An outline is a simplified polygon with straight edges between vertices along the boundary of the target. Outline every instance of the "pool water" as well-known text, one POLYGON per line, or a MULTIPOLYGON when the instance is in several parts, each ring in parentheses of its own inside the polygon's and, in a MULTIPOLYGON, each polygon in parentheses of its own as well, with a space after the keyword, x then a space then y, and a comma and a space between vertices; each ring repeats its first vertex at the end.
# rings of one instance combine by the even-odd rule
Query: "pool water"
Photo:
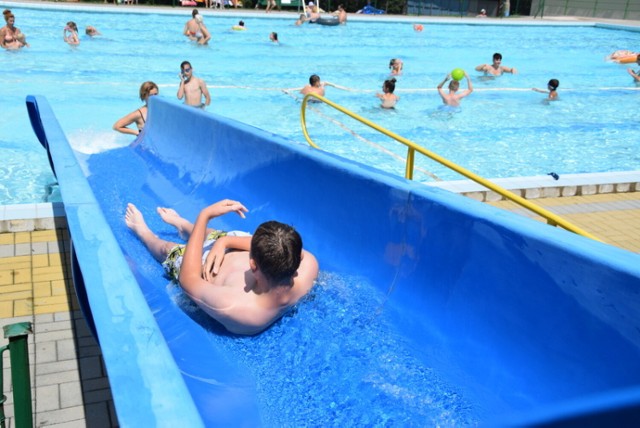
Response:
MULTIPOLYGON (((94 153, 131 143, 131 138, 110 130, 115 120, 141 106, 137 91, 144 80, 154 80, 160 87, 160 96, 176 100, 179 66, 183 60, 191 61, 196 75, 206 80, 212 95, 211 111, 287 137, 306 145, 300 129, 300 107, 298 91, 284 91, 306 85, 310 74, 317 73, 325 80, 353 89, 349 92, 328 87, 327 98, 485 177, 497 177, 617 171, 638 169, 640 158, 636 136, 638 90, 623 66, 603 61, 613 50, 633 47, 638 41, 638 32, 579 26, 502 26, 427 24, 423 33, 414 32, 410 23, 352 22, 343 27, 293 26, 294 18, 245 16, 247 32, 229 30, 240 18, 204 10, 205 21, 213 37, 207 48, 190 43, 180 34, 191 9, 147 14, 105 13, 78 11, 71 8, 42 10, 12 7, 18 25, 27 36, 31 47, 17 52, 4 52, 0 74, 3 84, 0 148, 3 154, 0 202, 4 204, 39 202, 48 198, 53 179, 45 155, 31 131, 23 101, 27 94, 46 95, 73 146, 81 153, 94 153), (434 87, 455 67, 465 68, 472 77, 476 91, 463 101, 460 109, 444 110, 434 87), (386 77, 390 58, 404 59, 404 74, 398 78, 396 93, 401 98, 396 110, 381 110, 375 97, 386 77), (518 68, 519 74, 488 79, 472 69, 478 64, 490 62, 493 52, 502 52, 504 65, 518 68), (62 41, 62 29, 68 20, 74 20, 83 32, 85 25, 95 25, 104 35, 93 39, 82 35, 80 47, 70 47, 62 41), (550 77, 560 79, 560 101, 549 103, 531 87, 545 88, 550 77), (277 46, 268 41, 270 31, 277 31, 282 44, 277 46)), ((310 135, 321 148, 402 176, 405 149, 324 105, 313 105, 307 117, 310 135)), ((419 157, 416 180, 432 181, 430 174, 445 180, 461 178, 435 163, 419 157)))
MULTIPOLYGON (((296 308, 294 312, 278 321, 274 326, 259 336, 241 338, 211 333, 210 338, 226 350, 228 358, 246 368, 255 380, 256 394, 263 425, 268 427, 285 426, 448 426, 477 425, 477 410, 461 388, 444 381, 391 319, 392 309, 385 307, 385 296, 363 279, 322 272, 314 289, 296 308)), ((177 305, 205 328, 216 331, 220 328, 190 300, 175 283, 168 283, 167 288, 177 305)))

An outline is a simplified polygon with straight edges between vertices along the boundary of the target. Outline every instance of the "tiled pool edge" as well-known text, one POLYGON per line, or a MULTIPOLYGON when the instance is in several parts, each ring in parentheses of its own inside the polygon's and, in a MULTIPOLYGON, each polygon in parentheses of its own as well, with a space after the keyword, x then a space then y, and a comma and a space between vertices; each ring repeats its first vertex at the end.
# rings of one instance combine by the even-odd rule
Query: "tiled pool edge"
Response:
POLYGON ((25 232, 39 230, 49 230, 66 227, 66 220, 64 206, 60 201, 53 203, 20 204, 12 205, 0 205, 0 233, 13 232, 25 232))
MULTIPOLYGON (((488 179, 492 182, 526 199, 552 198, 578 196, 612 193, 620 193, 640 191, 640 171, 625 171, 623 172, 593 173, 587 174, 570 174, 562 175, 556 180, 550 175, 508 178, 488 179)), ((470 180, 459 180, 428 183, 426 185, 443 189, 469 197, 482 202, 496 202, 504 199, 501 195, 482 186, 470 180)))

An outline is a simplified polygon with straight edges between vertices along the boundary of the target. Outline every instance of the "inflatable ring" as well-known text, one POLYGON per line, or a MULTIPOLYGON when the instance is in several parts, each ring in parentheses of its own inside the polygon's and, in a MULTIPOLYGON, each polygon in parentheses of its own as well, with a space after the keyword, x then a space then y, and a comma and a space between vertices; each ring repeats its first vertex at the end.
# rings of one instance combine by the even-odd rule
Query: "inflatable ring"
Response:
POLYGON ((413 27, 415 31, 419 32, 423 31, 423 25, 421 24, 414 24, 413 27))
POLYGON ((246 28, 242 26, 236 25, 235 25, 231 27, 232 30, 237 31, 242 31, 246 30, 246 28))
POLYGON ((637 54, 632 54, 634 55, 623 56, 612 60, 617 63, 624 64, 635 63, 637 59, 638 55, 637 54))

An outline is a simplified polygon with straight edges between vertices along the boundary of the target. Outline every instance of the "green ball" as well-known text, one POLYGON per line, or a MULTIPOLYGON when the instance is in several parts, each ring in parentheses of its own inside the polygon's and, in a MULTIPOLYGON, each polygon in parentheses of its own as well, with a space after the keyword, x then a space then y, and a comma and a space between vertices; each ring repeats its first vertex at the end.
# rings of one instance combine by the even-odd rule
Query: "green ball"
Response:
POLYGON ((456 68, 451 72, 451 76, 454 80, 459 81, 463 79, 465 75, 465 74, 464 70, 460 68, 456 68))

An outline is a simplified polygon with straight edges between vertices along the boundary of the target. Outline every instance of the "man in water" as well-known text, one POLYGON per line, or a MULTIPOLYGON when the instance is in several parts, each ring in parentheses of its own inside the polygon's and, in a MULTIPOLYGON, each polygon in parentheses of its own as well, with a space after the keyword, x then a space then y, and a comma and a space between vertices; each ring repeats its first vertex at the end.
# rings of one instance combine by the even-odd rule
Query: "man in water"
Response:
POLYGON ((201 79, 193 75, 193 69, 191 65, 187 60, 181 63, 180 83, 177 94, 178 99, 185 98, 185 104, 203 109, 210 104, 210 95, 205 82, 201 79), (203 96, 205 100, 203 104, 202 100, 203 96))
POLYGON ((198 216, 195 225, 183 218, 174 210, 158 207, 157 211, 165 222, 175 227, 182 236, 189 236, 186 246, 159 239, 148 227, 141 212, 132 204, 128 204, 125 216, 125 222, 158 261, 162 262, 167 273, 179 282, 186 294, 207 314, 218 321, 230 332, 243 335, 253 335, 262 332, 277 320, 310 291, 318 274, 318 263, 312 254, 302 249, 302 241, 298 232, 290 226, 272 220, 260 225, 253 236, 240 232, 225 232, 206 228, 211 219, 234 212, 243 217, 247 209, 239 201, 223 200, 204 208, 198 216))
POLYGON ((211 37, 210 33, 204 24, 202 16, 199 13, 197 9, 193 9, 192 14, 192 19, 187 22, 184 27, 183 34, 189 38, 190 40, 195 41, 199 44, 207 44, 211 37))
POLYGON ((489 74, 495 76, 500 76, 505 72, 515 74, 518 72, 515 68, 511 68, 501 65, 502 55, 499 53, 494 53, 493 58, 492 64, 482 64, 477 66, 474 70, 484 72, 485 74, 489 74))
POLYGON ((439 93, 441 97, 444 104, 453 107, 459 107, 461 99, 467 96, 473 92, 473 88, 471 80, 465 71, 464 75, 467 81, 467 89, 458 93, 460 82, 452 79, 448 87, 450 91, 447 93, 442 89, 445 83, 451 78, 451 74, 447 74, 445 78, 437 87, 439 93))

